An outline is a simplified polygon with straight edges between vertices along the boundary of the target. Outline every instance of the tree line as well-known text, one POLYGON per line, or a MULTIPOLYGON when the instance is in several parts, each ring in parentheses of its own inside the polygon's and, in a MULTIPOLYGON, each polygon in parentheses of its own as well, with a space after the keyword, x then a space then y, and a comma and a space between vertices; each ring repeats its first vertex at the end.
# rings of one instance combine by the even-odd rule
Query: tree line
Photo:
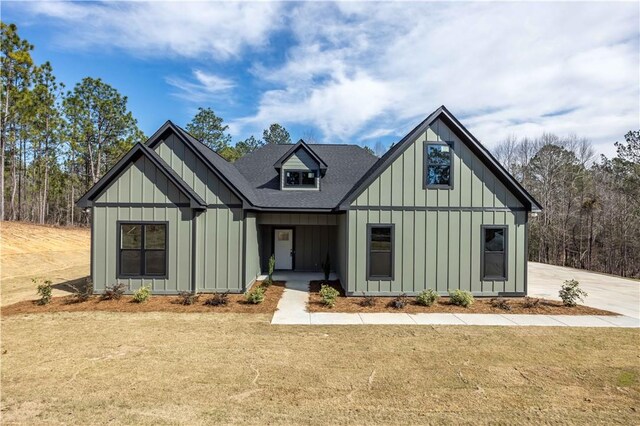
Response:
MULTIPOLYGON (((70 90, 55 78, 51 63, 35 64, 31 55, 34 46, 19 36, 15 25, 0 22, 1 41, 0 134, 0 219, 19 220, 62 225, 86 224, 90 218, 75 207, 75 201, 96 182, 136 143, 147 139, 127 105, 128 99, 99 78, 85 77, 70 90)), ((623 142, 616 142, 617 154, 614 158, 596 157, 592 145, 587 139, 574 136, 564 137, 548 134, 535 138, 507 138, 494 149, 497 158, 506 168, 542 205, 543 211, 530 219, 529 255, 531 260, 640 278, 640 131, 630 131, 623 142)), ((200 108, 185 129, 226 159, 232 162, 265 144, 288 144, 292 141, 287 130, 276 122, 263 131, 262 140, 253 136, 233 144, 226 123, 210 108, 200 108)))
POLYGON ((628 277, 640 277, 640 131, 629 131, 625 136, 625 142, 616 142, 617 154, 612 159, 602 155, 596 158, 592 145, 588 139, 575 136, 562 137, 552 134, 544 134, 536 138, 522 138, 510 137, 500 143, 495 150, 495 156, 518 181, 538 200, 544 210, 530 219, 529 258, 534 261, 602 272, 628 277))
MULTIPOLYGON (((146 141, 145 136, 127 105, 128 99, 100 78, 85 77, 70 90, 57 80, 50 63, 35 64, 31 54, 35 46, 20 37, 16 25, 0 22, 0 84, 0 215, 0 220, 18 220, 65 225, 86 224, 89 219, 85 213, 75 208, 75 201, 94 184, 136 143, 146 141)), ((284 127, 275 123, 263 132, 263 141, 252 136, 233 145, 223 120, 210 108, 201 108, 186 127, 189 132, 228 160, 233 161, 267 143, 291 143, 290 135, 284 127)))

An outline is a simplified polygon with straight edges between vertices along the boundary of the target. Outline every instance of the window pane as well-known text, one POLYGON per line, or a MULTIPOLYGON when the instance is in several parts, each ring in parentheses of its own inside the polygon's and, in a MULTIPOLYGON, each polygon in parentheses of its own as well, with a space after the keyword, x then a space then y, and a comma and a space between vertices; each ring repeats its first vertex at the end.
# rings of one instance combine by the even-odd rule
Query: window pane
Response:
POLYGON ((165 249, 165 224, 152 224, 150 225, 145 225, 145 248, 150 249, 165 249))
POLYGON ((433 165, 443 165, 450 166, 450 147, 447 145, 427 145, 428 164, 433 165))
POLYGON ((427 185, 450 185, 450 166, 435 166, 429 165, 427 173, 427 185))
POLYGON ((146 275, 164 275, 166 262, 165 261, 165 251, 152 251, 145 251, 145 271, 146 275))
POLYGON ((141 248, 142 233, 141 229, 141 225, 131 224, 121 224, 121 248, 126 249, 137 249, 141 248))
POLYGON ((285 184, 288 186, 294 186, 299 185, 300 179, 300 172, 294 171, 288 171, 286 172, 285 173, 285 184))
POLYGON ((370 251, 391 251, 391 227, 385 227, 383 228, 379 227, 371 228, 371 232, 370 251))
POLYGON ((485 229, 485 251, 500 252, 504 252, 504 229, 492 229, 488 228, 490 229, 485 229))
POLYGON ((484 273, 485 277, 505 277, 504 262, 504 253, 498 253, 486 252, 484 255, 484 273))
POLYGON ((141 263, 140 251, 136 250, 121 250, 120 269, 120 273, 123 275, 140 275, 142 274, 140 269, 141 263))
POLYGON ((289 231, 279 231, 278 234, 278 238, 277 236, 278 241, 289 241, 289 231))
POLYGON ((302 175, 302 185, 308 185, 315 186, 315 173, 313 172, 303 172, 302 175))
POLYGON ((370 274, 368 274, 372 277, 390 277, 392 273, 392 256, 390 252, 370 252, 370 274))

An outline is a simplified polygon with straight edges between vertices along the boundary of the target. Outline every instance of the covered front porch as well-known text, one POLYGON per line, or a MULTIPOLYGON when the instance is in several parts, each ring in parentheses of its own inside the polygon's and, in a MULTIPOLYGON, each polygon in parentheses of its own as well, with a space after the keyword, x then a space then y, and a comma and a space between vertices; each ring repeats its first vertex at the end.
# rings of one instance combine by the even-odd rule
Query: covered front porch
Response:
POLYGON ((344 214, 328 213, 259 213, 257 217, 258 231, 258 248, 261 270, 265 273, 268 269, 268 261, 271 255, 275 256, 277 271, 318 272, 324 270, 322 266, 328 255, 331 271, 336 272, 340 270, 341 258, 345 242, 341 224, 344 222, 344 214))

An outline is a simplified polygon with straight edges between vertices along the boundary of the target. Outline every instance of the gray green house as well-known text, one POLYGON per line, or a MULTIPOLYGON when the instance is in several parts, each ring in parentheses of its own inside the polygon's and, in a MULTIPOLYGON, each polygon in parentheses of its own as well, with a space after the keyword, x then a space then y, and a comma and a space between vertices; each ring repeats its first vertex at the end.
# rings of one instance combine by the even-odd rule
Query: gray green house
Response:
POLYGON ((327 256, 347 295, 381 295, 414 294, 430 287, 444 294, 450 289, 466 289, 479 296, 524 295, 527 291, 527 226, 529 213, 541 210, 539 205, 444 106, 437 109, 379 159, 356 145, 307 144, 302 140, 292 145, 266 145, 231 164, 173 123, 167 122, 144 144, 137 144, 93 187, 77 203, 90 212, 92 225, 91 273, 96 293, 117 282, 126 282, 131 290, 150 284, 155 294, 174 294, 180 291, 215 292, 245 292, 266 269, 268 258, 275 253, 276 270, 318 271, 327 256))

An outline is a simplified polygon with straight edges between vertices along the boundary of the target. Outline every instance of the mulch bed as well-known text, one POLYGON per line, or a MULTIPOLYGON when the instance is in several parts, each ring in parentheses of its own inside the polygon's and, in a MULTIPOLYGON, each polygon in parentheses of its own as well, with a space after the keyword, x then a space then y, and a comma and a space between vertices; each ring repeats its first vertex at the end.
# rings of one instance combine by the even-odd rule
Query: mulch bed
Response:
POLYGON ((327 283, 340 292, 340 296, 337 298, 335 306, 331 308, 324 305, 318 292, 325 281, 310 281, 310 296, 308 306, 310 312, 374 313, 394 312, 417 313, 471 313, 494 314, 536 314, 559 315, 619 315, 615 313, 581 305, 573 307, 565 307, 562 302, 543 299, 539 299, 537 306, 529 308, 523 306, 524 298, 501 298, 507 302, 511 309, 507 310, 492 306, 492 298, 475 298, 473 305, 467 308, 451 304, 448 297, 441 297, 430 307, 419 305, 415 302, 415 297, 407 297, 408 303, 403 309, 397 309, 388 305, 395 297, 374 297, 374 306, 362 306, 365 297, 344 297, 344 292, 338 280, 327 283))
MULTIPOLYGON (((227 305, 211 306, 203 304, 207 299, 211 298, 213 294, 201 294, 196 302, 191 305, 182 305, 179 297, 166 295, 152 295, 145 303, 134 303, 131 295, 125 295, 119 300, 101 300, 100 296, 96 295, 84 302, 75 302, 72 296, 54 297, 48 305, 39 305, 34 301, 23 301, 1 308, 2 316, 36 313, 59 312, 97 311, 118 312, 148 312, 207 313, 250 313, 271 314, 275 312, 279 301, 284 290, 284 282, 275 282, 266 290, 264 302, 257 304, 251 304, 246 301, 243 294, 229 294, 227 305)), ((252 288, 259 286, 262 282, 256 282, 252 288)))

